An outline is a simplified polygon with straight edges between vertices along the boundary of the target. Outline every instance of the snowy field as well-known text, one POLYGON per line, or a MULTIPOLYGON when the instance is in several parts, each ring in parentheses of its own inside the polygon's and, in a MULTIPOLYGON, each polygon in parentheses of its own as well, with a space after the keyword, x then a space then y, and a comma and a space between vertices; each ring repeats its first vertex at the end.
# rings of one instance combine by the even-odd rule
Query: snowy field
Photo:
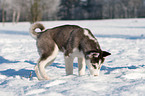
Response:
POLYGON ((63 54, 59 53, 54 63, 50 66, 48 66, 46 70, 48 75, 51 77, 51 81, 37 81, 36 75, 34 71, 34 67, 36 64, 39 56, 35 45, 36 41, 28 35, 30 24, 26 22, 17 24, 7 23, 3 26, 0 22, 0 96, 145 96, 145 19, 117 19, 113 20, 103 20, 81 21, 56 21, 40 22, 48 28, 51 28, 59 25, 70 24, 74 24, 79 25, 83 27, 89 28, 98 40, 102 49, 111 52, 112 54, 111 56, 107 57, 101 69, 100 76, 96 77, 90 76, 87 68, 85 76, 78 76, 77 60, 75 58, 74 67, 74 75, 66 76, 65 73, 65 67, 64 63, 63 54))

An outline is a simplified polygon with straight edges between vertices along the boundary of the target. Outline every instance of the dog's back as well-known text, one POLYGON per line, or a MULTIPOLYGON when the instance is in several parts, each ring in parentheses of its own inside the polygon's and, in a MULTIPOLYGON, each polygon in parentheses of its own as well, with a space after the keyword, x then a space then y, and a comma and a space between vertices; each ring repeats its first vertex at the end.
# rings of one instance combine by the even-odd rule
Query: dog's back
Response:
POLYGON ((64 52, 65 56, 68 56, 71 52, 72 54, 72 52, 74 48, 78 48, 79 50, 84 52, 85 53, 89 50, 98 50, 99 52, 100 48, 100 47, 96 39, 88 29, 85 29, 75 25, 65 25, 57 27, 50 29, 48 29, 42 32, 38 35, 37 36, 37 45, 39 49, 40 43, 39 45, 40 41, 42 43, 43 41, 43 46, 48 45, 46 44, 44 45, 45 41, 47 43, 52 42, 54 41, 57 45, 60 51, 64 52))
MULTIPOLYGON (((39 37, 40 38, 44 38, 44 36, 51 36, 47 38, 52 38, 57 45, 60 50, 61 51, 65 52, 67 50, 72 50, 73 48, 77 48, 81 39, 84 37, 82 37, 83 31, 83 29, 78 26, 72 25, 63 25, 65 26, 61 26, 50 29, 47 29, 46 32, 42 33, 39 37)), ((65 55, 67 55, 66 53, 65 55)))

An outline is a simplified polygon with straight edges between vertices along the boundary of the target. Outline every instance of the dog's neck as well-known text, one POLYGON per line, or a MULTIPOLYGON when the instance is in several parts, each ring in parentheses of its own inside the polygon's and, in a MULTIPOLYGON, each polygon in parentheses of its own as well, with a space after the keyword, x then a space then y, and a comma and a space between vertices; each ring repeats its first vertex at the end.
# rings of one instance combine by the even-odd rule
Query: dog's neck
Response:
POLYGON ((83 53, 85 53, 93 51, 100 52, 101 50, 100 46, 97 40, 92 34, 90 31, 91 30, 85 29, 84 30, 84 35, 85 35, 81 41, 79 50, 83 51, 83 53))

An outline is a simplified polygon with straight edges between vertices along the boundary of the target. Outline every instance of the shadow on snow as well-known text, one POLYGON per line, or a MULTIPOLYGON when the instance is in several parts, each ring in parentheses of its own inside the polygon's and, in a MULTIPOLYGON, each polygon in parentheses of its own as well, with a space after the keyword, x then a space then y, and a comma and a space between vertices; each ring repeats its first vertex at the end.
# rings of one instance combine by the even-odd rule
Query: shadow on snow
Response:
POLYGON ((0 33, 3 34, 16 35, 29 35, 29 33, 25 31, 16 31, 4 30, 0 30, 0 33))
POLYGON ((38 63, 34 63, 34 62, 30 60, 30 61, 27 60, 23 61, 32 65, 36 65, 38 63))
POLYGON ((4 71, 0 71, 0 74, 5 75, 8 77, 12 77, 11 76, 13 77, 18 76, 28 78, 36 77, 36 75, 34 71, 34 70, 21 69, 17 71, 13 69, 8 69, 4 71), (30 75, 31 75, 31 76, 30 77, 30 75))
MULTIPOLYGON (((13 76, 13 77, 18 76, 28 78, 32 79, 30 78, 35 77, 36 77, 35 71, 34 70, 22 69, 21 69, 17 71, 14 69, 6 69, 8 70, 0 71, 0 74, 5 75, 8 77, 13 76)), ((109 74, 113 71, 119 69, 125 69, 123 68, 132 69, 136 69, 141 67, 145 67, 145 65, 133 66, 134 65, 130 66, 116 67, 107 67, 103 65, 101 68, 102 72, 104 70, 106 70, 106 73, 104 74, 109 74)), ((0 64, 5 63, 17 63, 20 61, 11 61, 4 58, 0 56, 0 64)), ((60 63, 53 63, 49 66, 51 67, 55 67, 58 68, 65 69, 65 65, 60 63)), ((37 64, 32 61, 26 61, 28 60, 24 61, 25 62, 29 63, 30 64, 35 65, 37 64)), ((78 63, 73 63, 73 67, 76 68, 78 68, 78 63)), ((88 68, 87 69, 88 71, 88 68)))
POLYGON ((145 39, 145 36, 143 34, 140 36, 136 36, 124 35, 114 34, 110 35, 104 34, 106 35, 95 35, 95 37, 108 38, 118 38, 129 39, 133 40, 140 39, 145 39))
MULTIPOLYGON (((49 67, 50 66, 58 68, 63 68, 64 70, 65 67, 61 65, 63 64, 59 63, 52 63, 52 64, 47 67, 49 67)), ((25 60, 24 62, 34 65, 38 64, 36 63, 35 63, 32 61, 25 60)), ((73 67, 75 68, 78 67, 78 63, 73 63, 73 67)))
MULTIPOLYGON (((0 71, 0 74, 5 75, 8 77, 13 76, 17 76, 18 75, 22 77, 29 78, 30 74, 32 74, 31 78, 32 77, 36 77, 34 70, 21 69, 17 71, 14 69, 6 69, 8 70, 0 71)), ((21 61, 11 61, 2 57, 1 55, 0 58, 0 64, 7 63, 17 63, 21 61)))
POLYGON ((145 65, 134 66, 132 65, 133 66, 129 66, 119 67, 109 67, 103 66, 102 65, 101 70, 106 70, 108 71, 104 74, 109 74, 113 71, 119 69, 125 69, 123 68, 132 69, 136 69, 140 67, 144 67, 145 65))
POLYGON ((1 55, 0 57, 0 64, 5 63, 18 63, 20 61, 11 61, 2 57, 1 55))

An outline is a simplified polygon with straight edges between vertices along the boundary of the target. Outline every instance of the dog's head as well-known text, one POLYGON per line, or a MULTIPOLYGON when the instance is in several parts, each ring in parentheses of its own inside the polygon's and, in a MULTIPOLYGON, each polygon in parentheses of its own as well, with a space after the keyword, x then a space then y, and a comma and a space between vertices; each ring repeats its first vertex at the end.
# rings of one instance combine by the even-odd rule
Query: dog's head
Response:
POLYGON ((91 71, 91 75, 98 76, 99 74, 99 72, 102 66, 103 61, 104 63, 105 57, 106 57, 110 55, 111 55, 111 53, 104 51, 90 51, 86 53, 86 57, 87 61, 85 62, 89 65, 87 66, 91 68, 88 69, 92 69, 89 71, 91 71))

